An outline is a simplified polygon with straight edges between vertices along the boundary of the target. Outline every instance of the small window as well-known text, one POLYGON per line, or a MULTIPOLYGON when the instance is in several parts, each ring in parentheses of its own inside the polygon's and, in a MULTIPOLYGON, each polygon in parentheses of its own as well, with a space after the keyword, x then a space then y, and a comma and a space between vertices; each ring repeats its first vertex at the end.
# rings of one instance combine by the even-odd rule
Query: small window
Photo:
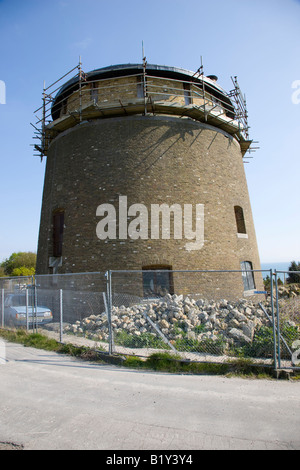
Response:
POLYGON ((67 114, 68 107, 68 103, 67 99, 65 99, 62 101, 61 110, 61 115, 63 115, 67 114))
POLYGON ((189 83, 183 83, 184 93, 185 105, 193 104, 192 103, 191 92, 191 87, 189 83))
POLYGON ((212 97, 213 105, 213 109, 214 113, 218 112, 219 115, 224 114, 224 110, 222 106, 222 102, 218 99, 213 96, 212 97))
POLYGON ((169 293, 172 294, 174 293, 173 284, 173 278, 171 268, 170 266, 157 265, 153 266, 143 267, 143 283, 144 297, 162 297, 169 293))
POLYGON ((61 257, 62 255, 63 238, 64 224, 64 211, 60 210, 59 211, 55 211, 53 214, 53 256, 56 257, 61 257))
POLYGON ((240 234, 246 234, 246 228, 243 211, 242 207, 238 206, 235 206, 234 208, 236 221, 237 229, 237 233, 240 234))
POLYGON ((144 98, 144 88, 143 77, 137 77, 137 98, 144 98))
POLYGON ((98 102, 98 91, 97 82, 92 82, 91 85, 90 93, 91 99, 95 104, 98 102))
POLYGON ((241 264, 242 275, 244 287, 244 291, 254 290, 255 289, 255 285, 253 269, 252 263, 249 261, 242 261, 241 264))

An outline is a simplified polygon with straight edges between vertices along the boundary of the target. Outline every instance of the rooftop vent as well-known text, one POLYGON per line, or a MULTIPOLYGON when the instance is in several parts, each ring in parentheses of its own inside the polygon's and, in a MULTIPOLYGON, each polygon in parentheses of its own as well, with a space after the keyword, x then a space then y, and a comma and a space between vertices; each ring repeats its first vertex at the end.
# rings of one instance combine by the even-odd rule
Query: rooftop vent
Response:
POLYGON ((206 77, 213 81, 217 82, 218 81, 218 77, 215 75, 209 75, 206 77))

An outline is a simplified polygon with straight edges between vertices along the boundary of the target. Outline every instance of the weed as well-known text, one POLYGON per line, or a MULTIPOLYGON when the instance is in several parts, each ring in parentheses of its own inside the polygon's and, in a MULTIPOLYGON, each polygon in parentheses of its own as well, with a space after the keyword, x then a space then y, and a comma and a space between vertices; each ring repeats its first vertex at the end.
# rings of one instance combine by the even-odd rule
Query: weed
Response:
POLYGON ((145 362, 140 358, 136 356, 128 356, 123 363, 123 366, 130 368, 141 368, 145 366, 145 362))
POLYGON ((179 357, 168 353, 164 353, 159 352, 152 354, 146 361, 146 366, 150 367, 151 369, 158 370, 162 370, 172 372, 177 372, 180 370, 180 366, 179 357))
POLYGON ((11 342, 22 344, 26 347, 30 347, 49 351, 53 351, 61 354, 65 354, 83 359, 92 359, 94 360, 98 358, 97 352, 91 349, 86 347, 77 347, 71 344, 64 344, 60 343, 53 339, 51 339, 38 333, 29 333, 25 330, 21 329, 15 330, 6 330, 0 329, 0 336, 11 342))
MULTIPOLYGON (((230 362, 220 364, 192 362, 182 360, 179 355, 173 354, 166 352, 156 352, 150 356, 145 360, 135 356, 129 356, 124 360, 117 362, 126 367, 140 369, 147 369, 172 373, 190 374, 223 375, 229 376, 234 375, 262 378, 270 377, 272 373, 272 368, 265 368, 259 365, 253 364, 250 359, 241 358, 230 362)), ((61 344, 40 334, 31 334, 26 332, 26 330, 6 330, 0 329, 0 336, 11 342, 15 342, 24 344, 24 346, 55 351, 57 353, 69 355, 85 360, 104 362, 99 356, 98 352, 87 347, 77 347, 71 344, 61 344)), ((106 361, 110 362, 117 358, 107 356, 106 361)))
POLYGON ((155 335, 147 332, 142 334, 138 336, 130 334, 125 331, 122 331, 115 334, 115 342, 116 344, 131 348, 146 348, 161 349, 165 349, 170 348, 162 340, 155 335))

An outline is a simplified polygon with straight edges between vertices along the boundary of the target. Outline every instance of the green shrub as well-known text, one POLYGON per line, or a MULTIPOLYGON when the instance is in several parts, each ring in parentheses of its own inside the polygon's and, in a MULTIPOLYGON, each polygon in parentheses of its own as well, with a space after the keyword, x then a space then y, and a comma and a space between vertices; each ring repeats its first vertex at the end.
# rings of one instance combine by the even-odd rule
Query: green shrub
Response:
POLYGON ((273 357, 274 353, 274 346, 273 327, 267 327, 263 326, 258 330, 256 331, 253 339, 252 343, 248 344, 244 346, 238 347, 233 348, 233 354, 243 357, 255 357, 268 358, 273 357))
POLYGON ((115 334, 115 344, 116 344, 131 348, 143 348, 164 349, 169 349, 169 347, 164 341, 150 333, 146 332, 138 336, 128 333, 126 331, 122 331, 115 334))
POLYGON ((160 353, 155 353, 150 356, 145 362, 145 365, 155 370, 166 370, 170 372, 176 372, 181 371, 181 367, 180 363, 178 359, 180 359, 178 356, 167 353, 168 352, 164 353, 158 352, 160 353))
POLYGON ((127 367, 136 368, 140 368, 144 367, 144 361, 140 358, 136 356, 128 356, 123 363, 124 366, 127 367))
POLYGON ((46 350, 51 351, 58 351, 59 349, 60 344, 56 341, 54 339, 50 339, 40 334, 36 333, 32 334, 30 334, 24 337, 24 345, 28 347, 32 347, 46 350))
POLYGON ((223 355, 225 351, 227 343, 221 338, 214 340, 208 338, 199 341, 194 339, 188 338, 186 335, 182 338, 176 340, 175 344, 175 348, 179 351, 194 352, 205 353, 215 355, 223 355))

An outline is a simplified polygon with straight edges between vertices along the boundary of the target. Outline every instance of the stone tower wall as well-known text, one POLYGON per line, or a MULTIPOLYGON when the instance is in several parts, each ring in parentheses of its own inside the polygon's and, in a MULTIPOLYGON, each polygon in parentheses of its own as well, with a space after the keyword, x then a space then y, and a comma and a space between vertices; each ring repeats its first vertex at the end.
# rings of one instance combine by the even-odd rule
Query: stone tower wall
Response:
MULTIPOLYGON (((63 248, 58 272, 82 272, 105 271, 109 269, 140 269, 151 266, 168 266, 175 270, 240 270, 242 261, 250 261, 254 269, 260 269, 260 264, 252 215, 240 146, 236 139, 218 128, 184 117, 137 115, 94 120, 90 122, 84 122, 61 133, 52 141, 48 150, 38 249, 37 272, 42 275, 53 271, 48 260, 53 260, 53 213, 57 210, 64 210, 63 248), (97 216, 97 208, 103 204, 110 204, 118 210, 120 197, 127 196, 127 205, 142 204, 147 208, 150 217, 152 204, 181 205, 204 206, 204 243, 202 249, 186 251, 187 238, 175 239, 171 229, 170 239, 151 239, 150 222, 147 239, 121 238, 100 240, 96 232, 101 217, 97 216), (242 207, 247 233, 238 233, 235 206, 242 207)), ((229 297, 225 294, 243 295, 243 284, 240 273, 229 276, 220 276, 217 287, 221 297, 229 297)), ((177 282, 174 275, 174 290, 200 289, 199 286, 183 285, 183 281, 177 282)), ((255 274, 256 289, 262 289, 261 275, 255 274)), ((201 288, 212 283, 203 279, 201 288)), ((117 235, 119 232, 119 225, 117 220, 117 235)))

